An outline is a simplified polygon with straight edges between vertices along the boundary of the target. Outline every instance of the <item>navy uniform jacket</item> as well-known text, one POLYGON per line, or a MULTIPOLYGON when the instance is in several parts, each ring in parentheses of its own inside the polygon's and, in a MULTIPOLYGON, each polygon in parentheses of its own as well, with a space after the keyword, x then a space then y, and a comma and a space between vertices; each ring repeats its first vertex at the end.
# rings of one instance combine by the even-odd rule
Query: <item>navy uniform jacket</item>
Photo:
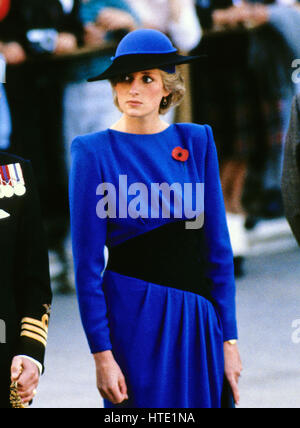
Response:
POLYGON ((20 163, 23 174, 26 188, 26 193, 22 196, 5 197, 0 199, 0 269, 1 273, 0 300, 0 407, 6 407, 9 390, 10 368, 12 358, 17 355, 26 355, 35 359, 43 365, 48 329, 48 321, 52 296, 50 285, 48 253, 45 243, 40 214, 39 202, 30 163, 17 157, 0 152, 0 166, 20 163), (10 216, 5 218, 6 212, 10 216))

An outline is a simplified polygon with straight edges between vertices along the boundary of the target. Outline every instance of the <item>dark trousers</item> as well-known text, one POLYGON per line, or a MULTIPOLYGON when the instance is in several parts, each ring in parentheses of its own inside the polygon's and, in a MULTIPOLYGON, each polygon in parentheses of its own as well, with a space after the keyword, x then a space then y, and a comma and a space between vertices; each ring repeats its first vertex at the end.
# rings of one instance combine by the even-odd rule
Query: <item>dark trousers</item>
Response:
POLYGON ((6 393, 1 394, 0 392, 0 409, 8 409, 10 408, 9 395, 10 394, 6 393))

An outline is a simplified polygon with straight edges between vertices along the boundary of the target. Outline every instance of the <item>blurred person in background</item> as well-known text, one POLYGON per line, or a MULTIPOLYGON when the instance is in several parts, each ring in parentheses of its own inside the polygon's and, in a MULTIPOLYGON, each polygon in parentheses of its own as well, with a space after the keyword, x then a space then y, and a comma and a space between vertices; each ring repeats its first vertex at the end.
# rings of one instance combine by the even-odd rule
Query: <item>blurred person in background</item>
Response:
POLYGON ((7 64, 11 64, 16 65, 24 62, 26 58, 25 52, 18 40, 20 36, 20 30, 16 24, 15 18, 16 14, 17 2, 13 2, 12 0, 1 0, 0 3, 0 53, 2 53, 7 63, 7 64))
POLYGON ((0 126, 0 150, 6 150, 9 148, 10 144, 11 124, 10 113, 6 97, 6 93, 3 84, 6 80, 6 63, 11 64, 17 64, 22 63, 25 59, 25 53, 21 46, 17 43, 12 41, 13 37, 11 34, 11 29, 9 21, 7 18, 11 11, 11 4, 10 0, 0 0, 0 119, 1 117, 0 126))
POLYGON ((226 0, 197 0, 197 10, 199 19, 205 31, 205 36, 195 52, 209 54, 209 64, 205 67, 193 66, 192 77, 194 122, 214 123, 220 159, 222 183, 231 238, 235 256, 236 276, 244 275, 243 266, 244 257, 247 253, 247 240, 246 229, 254 228, 258 218, 275 218, 283 216, 283 208, 280 190, 282 152, 292 97, 295 91, 290 72, 296 42, 286 32, 288 28, 300 28, 300 13, 294 8, 285 4, 264 4, 226 0))
MULTIPOLYGON (((79 81, 73 82, 66 86, 64 93, 64 135, 67 167, 69 168, 70 162, 70 146, 72 141, 76 136, 103 130, 110 126, 110 124, 120 118, 120 114, 113 106, 113 100, 110 86, 108 82, 96 82, 87 85, 85 75, 79 81)), ((105 43, 110 42, 115 43, 127 33, 137 28, 139 22, 137 17, 125 0, 81 0, 80 9, 80 17, 84 30, 84 43, 86 47, 101 49, 105 43)), ((91 75, 102 67, 105 68, 107 64, 107 60, 101 58, 96 60, 89 70, 91 75)))
POLYGON ((127 0, 128 4, 133 8, 138 15, 141 21, 141 26, 144 28, 156 29, 168 35, 179 50, 183 52, 188 52, 197 46, 200 41, 202 32, 200 27, 195 8, 194 0, 153 0, 149 1, 145 0, 127 0))
POLYGON ((292 107, 290 125, 286 140, 282 180, 282 192, 286 216, 296 239, 300 246, 300 93, 294 98, 292 107))
POLYGON ((65 173, 62 131, 62 86, 60 75, 55 79, 48 72, 49 62, 52 58, 73 52, 83 41, 83 29, 79 19, 79 0, 48 0, 44 2, 37 0, 11 0, 11 11, 7 17, 6 38, 14 43, 7 45, 10 49, 8 63, 6 88, 11 114, 12 123, 11 144, 10 150, 24 158, 30 159, 37 179, 42 208, 42 215, 47 229, 49 248, 55 252, 60 266, 61 275, 58 279, 58 286, 63 291, 67 278, 65 274, 66 256, 64 246, 64 242, 68 229, 67 177, 65 173))

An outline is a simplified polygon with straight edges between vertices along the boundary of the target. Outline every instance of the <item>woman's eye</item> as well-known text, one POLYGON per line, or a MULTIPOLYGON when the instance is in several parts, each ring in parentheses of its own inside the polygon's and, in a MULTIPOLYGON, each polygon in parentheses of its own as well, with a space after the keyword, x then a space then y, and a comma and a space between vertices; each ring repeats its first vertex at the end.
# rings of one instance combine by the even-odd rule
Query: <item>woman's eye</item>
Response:
POLYGON ((131 80, 131 76, 129 75, 124 75, 120 77, 119 80, 120 83, 126 82, 130 82, 131 80))
POLYGON ((144 75, 143 80, 145 83, 149 83, 153 82, 153 79, 149 76, 145 76, 144 75))

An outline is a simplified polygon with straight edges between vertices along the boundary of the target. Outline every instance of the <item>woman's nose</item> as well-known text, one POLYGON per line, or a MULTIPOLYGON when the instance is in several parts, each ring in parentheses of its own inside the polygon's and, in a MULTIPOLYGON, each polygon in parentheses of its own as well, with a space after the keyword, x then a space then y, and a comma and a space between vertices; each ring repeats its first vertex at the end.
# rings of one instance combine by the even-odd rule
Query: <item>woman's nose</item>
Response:
POLYGON ((140 90, 138 81, 135 79, 134 79, 131 84, 130 89, 130 94, 138 94, 140 90))

